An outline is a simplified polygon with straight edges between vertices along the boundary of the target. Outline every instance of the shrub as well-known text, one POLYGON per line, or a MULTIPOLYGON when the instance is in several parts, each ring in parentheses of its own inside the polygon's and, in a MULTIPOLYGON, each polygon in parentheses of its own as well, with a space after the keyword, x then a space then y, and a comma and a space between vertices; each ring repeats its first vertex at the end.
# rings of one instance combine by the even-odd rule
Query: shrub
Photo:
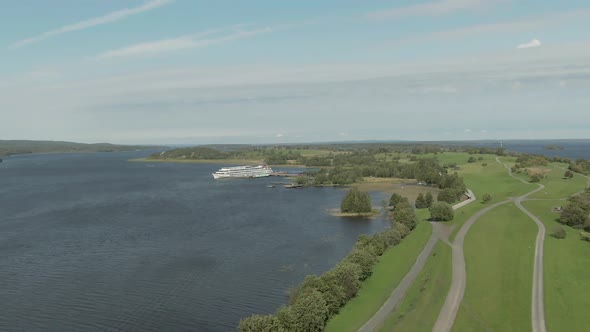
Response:
POLYGON ((552 231, 550 235, 555 238, 558 239, 563 239, 568 235, 563 227, 564 226, 555 226, 552 231))
POLYGON ((530 182, 532 183, 536 183, 540 182, 541 178, 539 175, 535 174, 534 173, 531 177, 530 175, 530 182))
POLYGON ((482 196, 483 203, 484 202, 486 203, 492 200, 492 195, 488 193, 487 193, 482 196))
POLYGON ((581 234, 580 232, 581 238, 581 240, 585 241, 590 242, 590 233, 586 233, 582 232, 581 234))
POLYGON ((254 315, 240 320, 238 328, 240 332, 265 332, 286 331, 279 320, 275 315, 254 315))

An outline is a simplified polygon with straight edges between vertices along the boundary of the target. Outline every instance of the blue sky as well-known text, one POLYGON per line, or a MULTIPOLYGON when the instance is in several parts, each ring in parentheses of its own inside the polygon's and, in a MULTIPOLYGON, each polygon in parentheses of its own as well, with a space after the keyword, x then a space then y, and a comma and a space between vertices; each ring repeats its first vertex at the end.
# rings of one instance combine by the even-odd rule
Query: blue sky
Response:
POLYGON ((380 0, 298 1, 89 0, 15 1, 0 0, 0 115, 0 136, 4 139, 40 139, 126 143, 266 143, 353 140, 423 140, 545 138, 589 138, 586 124, 590 123, 590 6, 587 1, 473 0, 391 1, 380 0))

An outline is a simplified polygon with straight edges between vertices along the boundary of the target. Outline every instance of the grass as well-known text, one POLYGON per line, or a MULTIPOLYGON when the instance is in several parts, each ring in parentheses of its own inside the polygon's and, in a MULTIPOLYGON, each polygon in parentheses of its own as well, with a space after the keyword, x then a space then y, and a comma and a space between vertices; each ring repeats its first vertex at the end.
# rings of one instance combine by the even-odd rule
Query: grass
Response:
POLYGON ((540 183, 544 185, 545 189, 530 196, 529 198, 556 199, 568 197, 576 193, 581 191, 586 187, 587 179, 579 174, 575 174, 573 179, 563 179, 564 170, 554 166, 544 179, 542 179, 540 183))
POLYGON ((532 278, 534 250, 534 246, 537 229, 536 224, 513 204, 509 203, 491 211, 474 224, 467 236, 464 245, 467 273, 467 282, 465 294, 453 330, 456 331, 530 331, 532 327, 530 318, 532 278))
POLYGON ((369 319, 373 316, 382 305, 389 297, 391 293, 408 272, 431 235, 432 229, 430 223, 424 222, 420 222, 414 231, 407 236, 400 244, 386 251, 374 268, 372 276, 365 281, 357 296, 350 301, 341 309, 339 314, 333 317, 327 324, 325 330, 328 332, 333 331, 337 332, 356 331, 369 319))
POLYGON ((549 235, 554 227, 561 225, 556 220, 560 214, 551 211, 551 207, 562 205, 564 201, 527 201, 522 204, 543 221, 547 229, 547 236, 544 243, 544 280, 546 325, 549 331, 588 331, 588 308, 590 308, 590 297, 586 294, 590 288, 590 243, 580 240, 580 236, 577 230, 564 226, 568 236, 564 239, 555 239, 549 235))
POLYGON ((446 244, 439 241, 435 247, 423 270, 408 291, 400 306, 390 314, 380 331, 431 331, 442 307, 451 284, 452 274, 452 252, 450 247, 446 244))
POLYGON ((417 181, 409 179, 366 177, 363 181, 349 185, 349 187, 356 187, 362 191, 377 191, 384 192, 390 195, 395 192, 403 196, 407 197, 410 202, 414 202, 419 193, 425 194, 429 191, 435 198, 437 195, 440 189, 426 186, 419 186, 415 184, 407 184, 412 182, 416 183, 417 181))

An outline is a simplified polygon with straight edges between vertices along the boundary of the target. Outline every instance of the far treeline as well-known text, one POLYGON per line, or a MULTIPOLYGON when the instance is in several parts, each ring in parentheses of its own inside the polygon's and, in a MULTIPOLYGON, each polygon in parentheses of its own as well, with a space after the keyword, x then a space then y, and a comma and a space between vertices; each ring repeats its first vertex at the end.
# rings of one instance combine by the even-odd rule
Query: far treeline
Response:
POLYGON ((330 318, 337 314, 342 307, 358 293, 363 281, 371 275, 378 258, 388 249, 397 245, 416 227, 418 220, 413 207, 406 199, 401 199, 394 205, 394 211, 390 214, 392 222, 391 228, 385 230, 371 236, 361 235, 350 253, 336 266, 322 275, 308 275, 300 286, 291 291, 289 305, 281 307, 275 314, 267 315, 253 315, 240 321, 239 328, 240 332, 323 331, 326 323, 330 318))
POLYGON ((59 153, 82 152, 107 152, 128 151, 160 148, 162 147, 150 146, 120 145, 105 143, 90 144, 58 141, 40 141, 18 140, 0 140, 0 156, 6 156, 22 154, 41 153, 59 153))
MULTIPOLYGON (((509 152, 501 148, 478 147, 436 144, 386 143, 335 143, 331 144, 268 145, 261 146, 245 145, 216 145, 179 148, 153 154, 147 159, 166 160, 258 160, 270 165, 301 165, 311 167, 345 167, 351 164, 359 165, 358 161, 367 162, 373 164, 384 163, 379 165, 371 165, 372 171, 364 170, 361 176, 374 176, 387 177, 391 172, 383 156, 389 154, 399 154, 392 161, 399 161, 404 158, 415 161, 425 154, 435 154, 443 152, 466 152, 472 154, 493 154, 501 156, 507 155, 524 158, 517 164, 522 168, 544 165, 548 162, 561 162, 569 164, 570 170, 590 176, 590 161, 581 159, 577 160, 557 157, 551 158, 542 156, 509 152), (321 153, 309 153, 311 151, 321 153)), ((342 183, 340 176, 336 181, 340 184, 346 184, 354 182, 342 183)), ((443 165, 452 168, 454 165, 443 165)), ((472 162, 477 160, 473 157, 472 162)))

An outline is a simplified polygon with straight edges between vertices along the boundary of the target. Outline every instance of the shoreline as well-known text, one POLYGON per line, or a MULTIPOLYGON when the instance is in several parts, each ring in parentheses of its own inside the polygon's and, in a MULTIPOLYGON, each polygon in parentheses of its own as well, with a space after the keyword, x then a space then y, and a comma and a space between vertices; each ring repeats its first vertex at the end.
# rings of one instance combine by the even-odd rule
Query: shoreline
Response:
MULTIPOLYGON (((134 159, 128 159, 127 162, 139 162, 172 163, 187 163, 210 164, 227 164, 250 165, 260 165, 264 164, 264 160, 248 159, 159 159, 139 158, 134 159)), ((276 167, 283 167, 304 168, 309 167, 304 165, 298 164, 281 164, 277 165, 273 164, 269 164, 269 166, 276 167)))

